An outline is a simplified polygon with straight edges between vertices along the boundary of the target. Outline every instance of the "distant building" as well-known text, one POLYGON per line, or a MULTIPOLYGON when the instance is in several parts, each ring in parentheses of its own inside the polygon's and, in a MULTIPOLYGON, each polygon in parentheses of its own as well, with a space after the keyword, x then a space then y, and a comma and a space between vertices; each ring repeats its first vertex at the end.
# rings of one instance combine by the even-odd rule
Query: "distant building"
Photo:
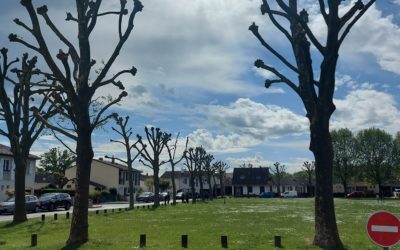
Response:
MULTIPOLYGON (((129 180, 128 182, 129 174, 127 166, 116 163, 114 159, 110 161, 106 161, 101 158, 92 160, 90 180, 90 191, 108 189, 115 188, 118 194, 122 196, 129 196, 129 180)), ((72 167, 67 169, 65 173, 65 177, 69 180, 67 184, 63 188, 74 190, 76 189, 76 166, 72 167)), ((132 178, 133 176, 134 190, 136 192, 140 189, 140 177, 141 171, 133 168, 132 178)))
POLYGON ((55 187, 56 186, 54 178, 54 175, 49 173, 37 173, 35 174, 35 178, 34 189, 36 190, 51 186, 55 187))
POLYGON ((269 168, 258 167, 260 168, 234 168, 233 172, 232 183, 232 192, 234 196, 238 196, 257 195, 260 193, 267 191, 269 176, 269 168))
MULTIPOLYGON (((189 189, 191 188, 190 183, 190 172, 188 171, 182 170, 178 170, 176 171, 175 172, 175 180, 176 190, 183 189, 189 189)), ((203 178, 203 190, 207 192, 210 192, 210 186, 207 179, 206 175, 204 175, 203 178)), ((171 180, 172 176, 172 171, 166 171, 161 175, 160 179, 171 180)), ((215 185, 215 189, 219 187, 219 181, 216 175, 215 178, 211 178, 211 187, 215 185)), ((200 183, 198 178, 195 178, 195 182, 194 184, 195 188, 195 192, 200 193, 200 183)), ((172 186, 171 184, 171 188, 172 190, 172 186)))
MULTIPOLYGON (((15 164, 13 158, 13 154, 10 147, 0 144, 0 201, 4 200, 8 197, 5 192, 7 190, 14 191, 15 168, 15 164)), ((25 188, 27 192, 33 194, 34 186, 35 175, 36 161, 41 157, 29 154, 28 160, 26 168, 25 179, 25 188)))

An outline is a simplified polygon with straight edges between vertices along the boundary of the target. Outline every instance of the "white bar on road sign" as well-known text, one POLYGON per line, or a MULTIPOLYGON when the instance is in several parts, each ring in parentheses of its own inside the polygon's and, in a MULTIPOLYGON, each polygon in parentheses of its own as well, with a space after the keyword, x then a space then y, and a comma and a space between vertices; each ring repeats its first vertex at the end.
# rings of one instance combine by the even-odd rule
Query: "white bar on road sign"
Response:
POLYGON ((397 226, 386 226, 372 225, 371 227, 371 231, 378 232, 385 232, 396 233, 400 232, 397 230, 399 230, 397 226))

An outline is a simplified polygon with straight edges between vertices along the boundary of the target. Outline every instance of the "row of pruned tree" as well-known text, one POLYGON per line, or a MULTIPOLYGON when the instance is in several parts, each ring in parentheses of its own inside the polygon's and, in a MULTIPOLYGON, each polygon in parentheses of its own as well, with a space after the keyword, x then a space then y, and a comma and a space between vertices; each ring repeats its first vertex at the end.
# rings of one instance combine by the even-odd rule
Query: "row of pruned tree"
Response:
POLYGON ((344 188, 345 195, 350 181, 361 179, 378 186, 380 198, 383 196, 382 190, 382 186, 391 182, 400 177, 400 132, 393 136, 385 131, 377 128, 370 128, 359 131, 357 134, 353 134, 349 129, 342 129, 331 131, 334 154, 334 173, 336 178, 340 181, 344 188))
POLYGON ((219 161, 212 163, 214 156, 207 153, 205 149, 201 146, 188 148, 189 139, 187 136, 185 148, 182 152, 177 152, 178 146, 179 132, 173 142, 172 135, 163 131, 159 128, 150 127, 152 128, 145 127, 145 139, 137 133, 137 141, 132 144, 131 137, 133 134, 132 128, 128 127, 129 116, 124 118, 114 114, 115 121, 118 127, 111 127, 122 139, 118 140, 111 139, 111 142, 121 143, 125 148, 126 154, 126 159, 112 156, 106 156, 106 158, 114 158, 122 162, 128 166, 130 203, 130 208, 134 208, 134 188, 132 176, 133 166, 134 161, 139 157, 139 162, 153 171, 153 182, 155 196, 154 199, 154 205, 159 206, 160 202, 159 198, 160 186, 160 180, 159 175, 161 166, 165 164, 169 163, 171 167, 171 176, 173 204, 176 204, 176 193, 175 174, 176 166, 185 158, 184 168, 189 172, 190 185, 193 199, 196 203, 195 186, 196 178, 200 184, 200 194, 202 199, 204 199, 203 186, 205 179, 214 195, 215 187, 211 187, 211 183, 215 183, 215 176, 217 175, 221 184, 221 193, 224 189, 223 186, 225 173, 228 168, 226 163, 219 161), (214 178, 213 182, 210 180, 214 178))

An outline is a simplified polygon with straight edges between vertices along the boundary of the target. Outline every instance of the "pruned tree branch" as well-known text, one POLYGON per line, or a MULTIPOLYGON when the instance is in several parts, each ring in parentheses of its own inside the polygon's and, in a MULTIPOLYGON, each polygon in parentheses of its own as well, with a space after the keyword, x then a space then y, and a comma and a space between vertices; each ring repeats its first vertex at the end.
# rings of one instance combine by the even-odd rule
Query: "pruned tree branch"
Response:
POLYGON ((298 69, 295 67, 289 62, 279 53, 268 44, 262 37, 259 33, 258 28, 258 27, 253 21, 253 24, 248 28, 261 43, 263 46, 273 54, 283 63, 292 70, 297 73, 298 73, 298 69))

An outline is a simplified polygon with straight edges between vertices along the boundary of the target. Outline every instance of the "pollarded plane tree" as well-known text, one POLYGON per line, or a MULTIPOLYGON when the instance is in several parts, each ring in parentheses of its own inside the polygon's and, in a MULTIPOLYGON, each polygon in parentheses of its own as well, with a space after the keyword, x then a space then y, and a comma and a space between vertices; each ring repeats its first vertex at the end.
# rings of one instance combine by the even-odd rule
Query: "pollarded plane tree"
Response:
MULTIPOLYGON (((18 59, 8 62, 8 50, 4 48, 1 49, 2 64, 0 66, 0 121, 4 121, 6 130, 0 129, 0 134, 8 138, 11 148, 15 165, 15 177, 14 181, 15 191, 15 209, 13 217, 13 222, 22 222, 27 220, 25 205, 25 180, 30 149, 41 133, 44 128, 44 124, 34 116, 31 108, 35 106, 37 112, 41 114, 43 119, 46 120, 50 118, 55 114, 54 107, 48 103, 48 94, 42 96, 37 92, 41 89, 36 85, 40 85, 43 81, 37 82, 33 82, 33 78, 38 72, 35 66, 37 62, 37 57, 29 59, 27 54, 23 54, 20 67, 11 70, 16 76, 14 77, 9 74, 9 69, 20 60, 18 59)), ((11 168, 7 170, 13 173, 11 168)))
POLYGON ((110 139, 110 142, 121 143, 125 149, 126 155, 126 160, 118 157, 105 155, 105 158, 111 159, 115 159, 127 165, 128 169, 128 173, 129 195, 129 208, 132 209, 134 208, 134 194, 133 171, 133 164, 137 157, 141 154, 145 147, 143 148, 133 156, 132 151, 135 147, 135 145, 139 142, 131 143, 130 138, 133 133, 132 128, 126 128, 130 117, 128 115, 124 118, 119 116, 115 113, 114 119, 119 128, 112 127, 112 130, 122 137, 122 140, 116 140, 110 139))
POLYGON ((338 0, 318 0, 320 13, 326 25, 326 31, 325 45, 320 42, 308 25, 308 12, 304 9, 299 12, 297 0, 276 0, 276 9, 271 7, 270 1, 262 0, 261 13, 266 14, 272 23, 287 39, 289 45, 292 49, 296 64, 292 63, 276 50, 261 36, 255 23, 248 28, 261 43, 265 49, 271 53, 295 75, 296 80, 292 79, 289 74, 285 75, 271 65, 267 65, 261 60, 255 60, 255 66, 271 73, 276 77, 265 81, 265 88, 277 83, 283 83, 290 87, 301 99, 305 108, 307 117, 310 123, 310 150, 314 154, 316 166, 315 215, 315 234, 313 243, 318 246, 323 247, 339 248, 343 246, 338 234, 334 209, 332 180, 333 158, 332 144, 329 129, 330 118, 335 109, 333 98, 335 87, 335 73, 340 47, 352 28, 376 0, 370 0, 365 4, 360 0, 356 1, 343 15, 339 17, 339 7, 342 1, 338 0), (311 45, 315 47, 321 58, 319 77, 315 76, 312 60, 311 45))
POLYGON ((162 155, 164 148, 171 139, 171 134, 165 133, 167 132, 162 132, 160 128, 151 127, 150 130, 145 126, 145 131, 147 142, 147 144, 145 143, 140 135, 137 135, 138 141, 134 146, 139 153, 140 151, 141 158, 139 161, 145 166, 153 170, 154 199, 154 204, 157 208, 160 204, 159 195, 160 183, 159 176, 160 167, 169 161, 165 161, 160 159, 161 154, 162 155))
POLYGON ((122 91, 117 97, 99 102, 96 95, 101 88, 108 86, 114 86, 123 91, 124 85, 118 80, 121 75, 126 74, 135 75, 137 69, 133 68, 119 71, 114 76, 109 76, 110 70, 133 30, 136 14, 142 10, 143 6, 139 0, 133 0, 132 9, 129 14, 127 0, 120 0, 119 10, 100 12, 102 0, 76 0, 76 13, 67 13, 66 21, 71 22, 77 26, 77 42, 71 42, 49 17, 47 5, 35 9, 31 0, 20 0, 21 4, 26 10, 29 15, 31 26, 18 19, 13 21, 33 36, 35 42, 29 42, 13 33, 9 35, 10 41, 21 44, 43 57, 51 73, 40 72, 54 82, 46 86, 51 93, 50 100, 57 108, 58 113, 66 122, 54 124, 47 123, 39 111, 34 113, 45 123, 48 128, 76 142, 77 187, 69 237, 67 241, 67 245, 84 243, 88 241, 88 200, 91 163, 93 158, 92 133, 97 127, 104 124, 112 116, 105 113, 111 106, 119 102, 128 92, 122 91), (99 18, 110 15, 117 17, 117 42, 110 55, 98 69, 94 69, 96 62, 92 57, 91 43, 90 39, 99 18), (39 21, 39 17, 43 18, 49 30, 58 38, 64 49, 60 49, 57 55, 52 55, 48 40, 44 35, 45 28, 39 21), (124 15, 128 15, 128 20, 124 23, 124 15))
MULTIPOLYGON (((169 162, 171 166, 171 177, 172 189, 173 205, 177 204, 176 203, 176 192, 175 173, 175 166, 181 162, 185 156, 185 152, 182 153, 181 157, 178 158, 180 159, 176 159, 176 153, 179 136, 180 133, 178 133, 175 140, 174 144, 171 148, 167 142, 166 146, 169 158, 169 162)), ((186 145, 185 149, 187 149, 188 139, 188 137, 186 141, 186 145)))
POLYGON ((220 185, 220 193, 223 198, 225 195, 225 185, 224 187, 225 181, 225 176, 226 172, 229 168, 229 165, 226 163, 222 161, 216 161, 218 162, 214 162, 213 165, 215 169, 216 173, 218 176, 219 181, 220 185))
POLYGON ((207 153, 205 149, 201 146, 195 148, 195 160, 196 176, 198 180, 200 189, 200 197, 203 202, 205 198, 204 195, 204 185, 203 181, 204 173, 204 168, 207 156, 207 153))
POLYGON ((275 162, 277 163, 274 163, 272 168, 270 168, 272 173, 273 173, 273 181, 277 186, 277 191, 279 197, 281 194, 281 182, 286 172, 286 166, 279 163, 280 162, 275 162))
POLYGON ((313 181, 315 174, 315 163, 314 161, 310 162, 308 161, 304 161, 306 162, 303 162, 302 170, 306 173, 307 177, 307 187, 308 195, 309 197, 313 196, 313 181))
POLYGON ((203 157, 205 154, 205 150, 201 147, 195 147, 197 148, 190 147, 188 150, 186 145, 185 155, 185 159, 186 163, 184 163, 189 174, 190 183, 192 199, 192 203, 196 203, 196 193, 195 186, 196 180, 199 181, 199 170, 201 167, 203 157))
POLYGON ((212 162, 214 160, 214 156, 210 154, 206 154, 206 155, 204 158, 204 172, 206 176, 209 188, 209 196, 211 200, 213 199, 214 191, 214 186, 212 183, 212 178, 215 174, 215 168, 212 162))

